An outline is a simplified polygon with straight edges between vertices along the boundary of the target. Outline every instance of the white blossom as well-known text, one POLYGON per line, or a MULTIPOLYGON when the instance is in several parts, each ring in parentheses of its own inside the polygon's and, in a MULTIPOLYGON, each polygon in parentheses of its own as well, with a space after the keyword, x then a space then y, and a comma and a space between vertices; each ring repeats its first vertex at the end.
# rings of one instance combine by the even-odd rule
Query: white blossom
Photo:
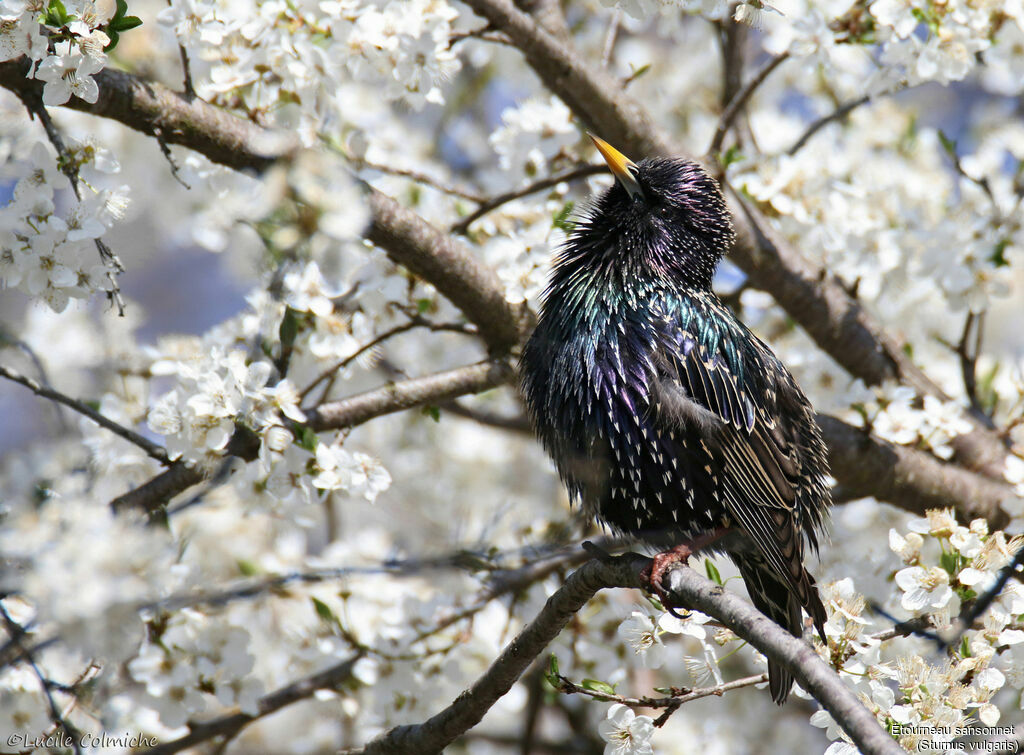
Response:
POLYGON ((653 751, 650 741, 653 731, 653 720, 647 716, 637 716, 633 710, 621 704, 613 704, 608 710, 607 716, 598 726, 598 733, 607 743, 604 750, 604 755, 651 755, 653 751))

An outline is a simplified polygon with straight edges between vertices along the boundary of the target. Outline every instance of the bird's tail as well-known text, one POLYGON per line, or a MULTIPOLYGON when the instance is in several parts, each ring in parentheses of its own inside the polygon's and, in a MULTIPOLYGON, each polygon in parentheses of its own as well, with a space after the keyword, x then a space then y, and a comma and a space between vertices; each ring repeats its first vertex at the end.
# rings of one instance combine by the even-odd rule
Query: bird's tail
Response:
MULTIPOLYGON (((813 578, 804 568, 801 577, 801 591, 808 599, 806 604, 802 603, 799 596, 786 579, 777 574, 758 553, 730 553, 739 570, 752 602, 756 608, 795 636, 800 638, 803 633, 802 609, 806 609, 811 617, 818 632, 824 641, 824 624, 827 617, 813 578)), ((768 663, 769 687, 773 700, 781 706, 786 700, 793 682, 791 673, 769 658, 768 663)))

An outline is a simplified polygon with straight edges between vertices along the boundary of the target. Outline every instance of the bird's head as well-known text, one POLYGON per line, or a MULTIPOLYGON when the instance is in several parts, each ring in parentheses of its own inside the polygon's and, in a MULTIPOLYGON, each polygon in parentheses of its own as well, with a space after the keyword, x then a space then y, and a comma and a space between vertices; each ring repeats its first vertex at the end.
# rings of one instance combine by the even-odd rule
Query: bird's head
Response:
POLYGON ((695 162, 678 158, 650 158, 634 163, 605 141, 591 136, 616 179, 616 183, 597 197, 577 230, 580 240, 593 251, 602 248, 615 259, 603 258, 605 263, 641 266, 655 274, 667 276, 699 288, 709 288, 717 264, 732 242, 733 230, 724 199, 716 182, 695 162))

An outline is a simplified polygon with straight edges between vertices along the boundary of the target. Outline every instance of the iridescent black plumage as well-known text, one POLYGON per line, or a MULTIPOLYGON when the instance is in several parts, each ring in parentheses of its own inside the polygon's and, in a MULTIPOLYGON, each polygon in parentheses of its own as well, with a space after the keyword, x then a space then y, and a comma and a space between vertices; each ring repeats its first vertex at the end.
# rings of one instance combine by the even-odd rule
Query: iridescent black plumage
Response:
MULTIPOLYGON (((728 310, 711 290, 711 276, 734 236, 723 199, 715 182, 696 164, 680 159, 648 159, 617 172, 621 180, 594 200, 556 258, 537 327, 524 350, 521 363, 523 393, 535 427, 574 499, 612 529, 654 542, 693 540, 726 527, 729 533, 714 545, 736 561, 755 606, 798 636, 803 628, 801 609, 807 610, 820 634, 826 617, 813 579, 802 564, 805 541, 815 550, 829 507, 825 449, 808 400, 779 359, 728 310)), ((790 674, 770 662, 770 687, 775 701, 784 702, 791 685, 790 674)))

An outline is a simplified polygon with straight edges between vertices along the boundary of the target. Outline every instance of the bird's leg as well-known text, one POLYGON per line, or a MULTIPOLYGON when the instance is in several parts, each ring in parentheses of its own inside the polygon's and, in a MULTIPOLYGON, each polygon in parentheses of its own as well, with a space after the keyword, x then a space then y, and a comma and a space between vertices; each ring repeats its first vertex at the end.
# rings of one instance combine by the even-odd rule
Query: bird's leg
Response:
POLYGON ((727 528, 721 527, 693 539, 679 544, 668 550, 655 554, 652 558, 650 564, 642 570, 641 575, 645 587, 657 596, 667 611, 678 618, 683 618, 668 601, 669 595, 662 585, 662 578, 670 566, 675 563, 682 563, 688 565, 689 557, 716 541, 728 532, 727 528))

